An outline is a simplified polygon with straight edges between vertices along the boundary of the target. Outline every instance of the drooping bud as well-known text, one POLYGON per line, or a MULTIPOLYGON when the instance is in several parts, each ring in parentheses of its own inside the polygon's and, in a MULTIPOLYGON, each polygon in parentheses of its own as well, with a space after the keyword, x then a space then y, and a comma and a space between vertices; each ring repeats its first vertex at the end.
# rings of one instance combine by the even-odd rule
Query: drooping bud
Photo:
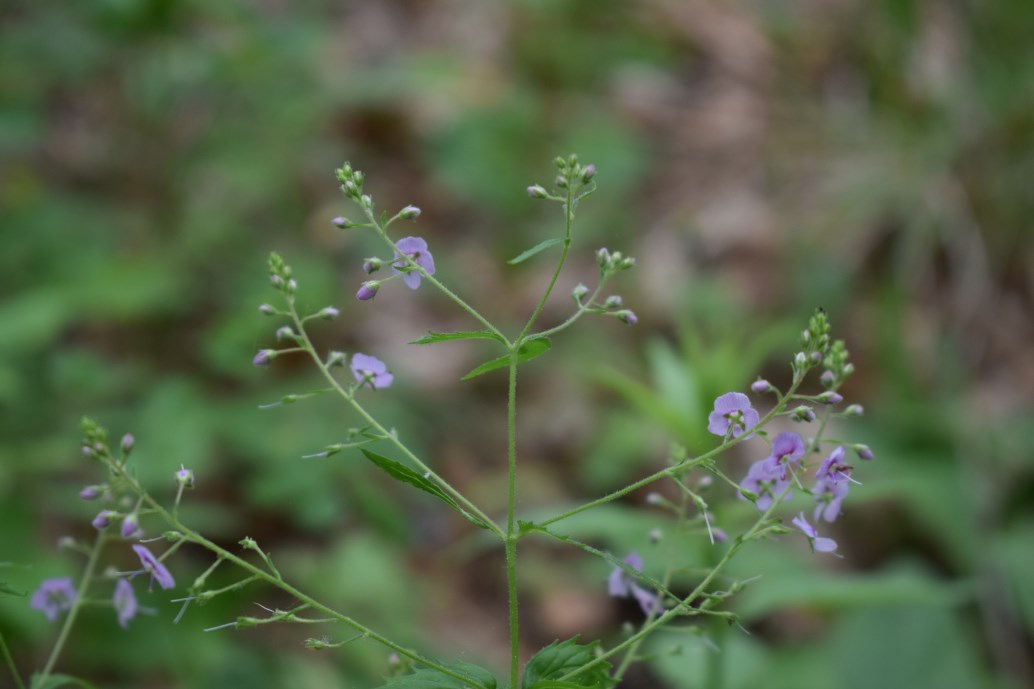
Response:
POLYGON ((363 268, 364 272, 371 274, 378 271, 382 267, 383 263, 381 259, 374 257, 364 259, 363 268))
POLYGON ((860 459, 867 460, 871 460, 874 458, 874 454, 868 446, 864 444, 855 444, 853 448, 855 452, 860 459))
POLYGON ((137 515, 135 513, 131 513, 123 519, 120 531, 122 538, 128 539, 134 537, 139 531, 139 524, 137 515))
POLYGON ((380 287, 380 282, 376 281, 364 281, 361 285, 356 295, 356 298, 361 301, 373 299, 380 287))
POLYGON ((119 513, 108 510, 104 510, 97 514, 91 523, 92 523, 93 527, 99 530, 107 528, 110 524, 113 518, 117 517, 119 513))
POLYGON ((335 319, 340 315, 340 311, 337 308, 330 306, 324 308, 318 313, 318 317, 325 320, 331 320, 335 319))
POLYGON ((408 205, 399 212, 399 216, 401 219, 410 220, 416 219, 421 213, 421 209, 412 205, 408 205))

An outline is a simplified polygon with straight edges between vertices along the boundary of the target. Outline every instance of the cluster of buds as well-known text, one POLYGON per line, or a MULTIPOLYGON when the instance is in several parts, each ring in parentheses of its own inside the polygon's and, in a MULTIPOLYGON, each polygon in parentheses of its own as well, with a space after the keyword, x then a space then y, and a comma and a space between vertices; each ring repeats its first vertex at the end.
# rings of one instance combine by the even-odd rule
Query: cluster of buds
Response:
MULTIPOLYGON (((580 165, 577 155, 573 154, 566 158, 559 156, 554 160, 558 173, 554 181, 554 192, 550 192, 541 185, 537 184, 527 187, 527 193, 533 198, 567 202, 568 198, 591 184, 596 174, 596 168, 594 164, 580 165)), ((594 188, 594 184, 586 193, 591 192, 594 188)))
MULTIPOLYGON (((347 161, 341 168, 334 171, 343 192, 365 210, 372 210, 373 202, 369 195, 363 193, 364 174, 358 170, 354 170, 347 161)), ((357 226, 343 218, 337 218, 334 224, 344 229, 357 226)))
POLYGON ((820 377, 820 381, 827 390, 834 391, 854 372, 854 365, 849 362, 849 353, 843 341, 839 339, 833 343, 822 362, 826 369, 820 377))
POLYGON ((612 274, 632 268, 636 263, 635 257, 625 257, 620 251, 610 252, 606 247, 598 249, 596 255, 597 259, 597 263, 600 269, 602 277, 608 277, 612 274))
POLYGON ((803 376, 808 370, 820 364, 830 348, 830 338, 829 334, 831 329, 828 318, 824 310, 819 308, 810 319, 807 328, 801 332, 800 342, 802 349, 794 357, 793 365, 795 376, 803 376))
MULTIPOLYGON (((297 282, 292 276, 293 271, 290 266, 286 264, 278 253, 272 252, 269 259, 270 280, 273 287, 282 293, 286 298, 291 299, 297 290, 297 282)), ((263 314, 270 315, 276 315, 276 309, 267 304, 264 304, 258 308, 263 314)))

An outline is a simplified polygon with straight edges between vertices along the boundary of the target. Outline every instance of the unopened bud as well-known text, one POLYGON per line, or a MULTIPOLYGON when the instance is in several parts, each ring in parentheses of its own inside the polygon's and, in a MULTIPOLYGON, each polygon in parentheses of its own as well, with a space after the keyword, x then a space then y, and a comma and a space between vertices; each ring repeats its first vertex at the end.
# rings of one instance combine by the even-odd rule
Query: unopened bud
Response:
POLYGON ((599 249, 596 253, 598 266, 602 269, 606 269, 609 265, 611 260, 611 256, 609 251, 605 247, 599 249))
POLYGON ((827 370, 821 374, 820 378, 820 382, 825 388, 830 388, 834 385, 836 381, 836 377, 833 371, 827 370))
POLYGON ((663 532, 658 528, 653 528, 648 533, 648 538, 649 542, 655 544, 660 542, 663 538, 663 532))
POLYGON ((354 225, 351 221, 346 218, 342 216, 337 216, 332 220, 332 224, 336 227, 340 229, 348 229, 354 225))
POLYGON ((274 307, 269 304, 263 304, 258 307, 258 309, 263 315, 270 316, 275 315, 276 311, 274 307))
POLYGON ((816 351, 811 353, 810 357, 809 357, 812 364, 819 364, 822 360, 822 356, 820 352, 816 351))
POLYGON ((334 350, 329 353, 326 363, 326 367, 340 366, 344 366, 345 360, 345 353, 334 350))
POLYGON ((663 496, 659 493, 655 492, 651 492, 646 495, 645 500, 647 504, 654 505, 658 505, 663 504, 664 500, 663 496))
POLYGON ((416 219, 421 213, 421 209, 413 205, 408 205, 399 212, 399 216, 401 219, 410 220, 416 219))
POLYGON ((818 395, 817 400, 825 404, 834 405, 841 403, 843 400, 843 396, 836 392, 832 391, 828 391, 818 395))
POLYGON ((616 267, 620 270, 627 270, 633 267, 636 263, 636 259, 633 257, 627 257, 619 261, 616 267))
POLYGON ((92 486, 88 486, 82 489, 79 494, 79 497, 84 500, 92 500, 96 499, 102 495, 104 490, 104 486, 99 486, 96 485, 92 486))
POLYGON ((765 393, 772 389, 772 386, 770 382, 764 379, 759 379, 751 384, 751 389, 754 393, 759 394, 765 393))
POLYGON ((582 184, 587 183, 592 180, 596 173, 596 168, 594 164, 589 164, 583 169, 581 178, 582 184))
POLYGON ((568 181, 564 175, 558 175, 555 180, 555 186, 562 188, 566 188, 568 185, 568 181))
POLYGON ((137 515, 134 513, 128 515, 123 519, 120 532, 122 538, 128 539, 131 538, 139 532, 139 524, 137 515))
POLYGON ((799 370, 803 370, 807 365, 807 360, 806 355, 802 352, 798 352, 795 356, 794 361, 795 367, 799 370))
POLYGON ((112 519, 118 516, 118 513, 106 510, 97 514, 91 523, 93 527, 99 530, 107 528, 110 524, 112 519))
POLYGON ((368 275, 378 271, 383 265, 383 261, 381 259, 374 257, 364 259, 363 265, 363 269, 368 275))
POLYGON ((619 320, 628 325, 634 325, 639 321, 636 315, 633 311, 625 309, 617 312, 614 314, 619 320))
POLYGON ((135 439, 132 434, 126 433, 121 440, 120 446, 123 454, 127 455, 131 452, 133 448, 135 443, 135 439))
POLYGON ((371 300, 377 293, 381 283, 377 281, 364 281, 356 294, 356 298, 361 301, 371 300))
POLYGON ((344 190, 347 194, 351 196, 355 196, 358 192, 356 184, 351 180, 346 180, 342 186, 344 190))
POLYGON ((855 370, 854 364, 848 363, 843 367, 843 374, 845 377, 851 375, 855 370))
POLYGON ((258 366, 264 366, 269 364, 277 355, 276 350, 268 349, 263 349, 258 352, 253 359, 253 365, 258 366))
POLYGON ((621 296, 617 295, 612 295, 607 297, 604 303, 604 307, 608 309, 612 309, 619 308, 623 305, 623 301, 621 296))
POLYGON ((864 413, 864 407, 859 404, 850 404, 844 411, 845 416, 862 416, 864 413))
POLYGON ((340 315, 340 311, 337 308, 330 306, 322 308, 317 316, 325 320, 332 320, 336 318, 340 315))
POLYGON ((292 294, 296 292, 298 285, 296 280, 290 279, 287 283, 286 287, 288 292, 292 294))
POLYGON ((576 301, 580 302, 582 298, 588 295, 589 289, 585 284, 579 283, 572 291, 572 296, 576 301))
POLYGON ((285 339, 295 339, 296 335, 293 330, 290 326, 283 326, 278 328, 276 332, 276 338, 279 342, 285 339))
POLYGON ((530 197, 540 199, 545 199, 549 196, 547 192, 542 186, 535 184, 537 185, 527 186, 527 192, 530 197))
POLYGON ((817 417, 814 411, 809 407, 805 405, 801 405, 793 410, 793 420, 800 422, 813 422, 817 417))
POLYGON ((874 454, 868 446, 864 444, 855 444, 853 448, 855 452, 860 459, 867 460, 871 460, 874 458, 874 454))
POLYGON ((188 469, 181 465, 181 469, 176 472, 175 475, 176 482, 180 485, 186 488, 193 488, 195 480, 194 474, 192 470, 188 469))
POLYGON ((372 203, 372 198, 368 195, 362 195, 360 199, 360 204, 365 208, 372 208, 373 204, 372 203))

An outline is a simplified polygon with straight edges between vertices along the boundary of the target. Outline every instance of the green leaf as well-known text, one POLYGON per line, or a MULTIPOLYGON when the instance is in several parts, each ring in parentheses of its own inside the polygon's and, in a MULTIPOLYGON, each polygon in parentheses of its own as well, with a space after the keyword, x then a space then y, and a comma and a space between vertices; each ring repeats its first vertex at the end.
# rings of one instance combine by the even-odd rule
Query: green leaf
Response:
POLYGON ((513 265, 521 263, 546 249, 564 243, 564 238, 553 238, 544 241, 525 251, 516 257, 508 261, 508 264, 513 265))
MULTIPOLYGON (((468 689, 471 685, 433 669, 421 668, 410 674, 388 678, 385 684, 377 689, 468 689)), ((478 666, 466 663, 458 662, 444 666, 451 670, 470 678, 472 682, 487 689, 495 689, 497 685, 495 678, 486 670, 478 666)))
POLYGON ((26 593, 13 588, 8 584, 6 582, 0 581, 0 594, 21 598, 26 596, 26 593))
POLYGON ((569 673, 575 671, 591 662, 596 658, 599 647, 599 641, 587 645, 577 644, 578 636, 563 642, 556 641, 536 653, 529 661, 525 667, 522 679, 522 689, 572 689, 576 688, 607 689, 615 684, 609 674, 611 663, 604 661, 568 680, 560 679, 569 673))
POLYGON ((469 339, 491 339, 501 341, 498 335, 486 330, 480 331, 466 331, 443 333, 430 332, 416 340, 410 342, 409 344, 423 345, 447 341, 469 339))
POLYGON ((67 675, 59 674, 53 674, 48 676, 45 680, 40 681, 40 675, 34 675, 30 681, 30 689, 56 689, 64 686, 73 685, 85 689, 97 689, 96 685, 90 683, 82 679, 67 675))
MULTIPOLYGON (((517 351, 517 362, 521 363, 540 356, 550 349, 551 341, 545 336, 527 340, 517 351)), ((468 380, 481 375, 489 371, 508 366, 510 359, 509 354, 486 362, 477 367, 465 375, 461 380, 468 380)))
POLYGON ((400 463, 361 447, 361 452, 373 463, 397 480, 415 487, 422 491, 434 496, 454 509, 478 527, 491 530, 491 526, 477 516, 471 514, 465 510, 449 495, 438 485, 422 475, 400 463))

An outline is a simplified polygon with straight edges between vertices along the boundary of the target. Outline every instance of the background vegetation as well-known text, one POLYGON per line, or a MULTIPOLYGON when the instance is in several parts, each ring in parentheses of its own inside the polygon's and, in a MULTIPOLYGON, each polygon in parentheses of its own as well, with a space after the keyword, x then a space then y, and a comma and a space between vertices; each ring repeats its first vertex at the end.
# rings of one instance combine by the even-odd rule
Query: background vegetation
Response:
MULTIPOLYGON (((198 475, 187 515, 227 545, 248 534, 273 553, 288 577, 379 629, 436 655, 505 664, 505 607, 501 551, 486 550, 467 523, 391 486, 350 455, 303 462, 354 422, 326 398, 264 413, 255 406, 316 384, 312 369, 282 359, 270 371, 250 366, 253 352, 272 343, 272 326, 255 308, 268 299, 265 257, 275 247, 297 268, 305 301, 343 306, 343 318, 317 331, 324 346, 375 353, 394 368, 397 382, 375 405, 437 468, 498 514, 504 471, 502 376, 455 382, 483 355, 476 344, 408 347, 416 333, 469 325, 431 290, 384 289, 373 304, 353 301, 370 237, 336 231, 328 221, 347 209, 331 171, 347 158, 363 169, 381 208, 417 204, 442 277, 476 303, 517 321, 535 304, 549 261, 508 268, 503 261, 558 230, 558 217, 523 193, 528 183, 547 181, 553 155, 573 151, 598 166, 601 191, 585 204, 577 232, 577 259, 543 318, 562 319, 571 286, 594 276, 593 250, 602 244, 639 257, 639 267, 616 283, 641 320, 632 330, 610 319, 587 319, 523 376, 521 510, 590 497, 662 464, 670 438, 697 452, 709 446, 705 413, 716 393, 745 388, 758 372, 784 383, 797 330, 816 304, 826 307, 860 370, 846 392, 868 412, 852 433, 876 452, 835 531, 845 559, 817 558, 785 541, 749 548, 735 567, 737 576, 765 575, 734 603, 747 630, 707 628, 699 637, 659 636, 655 659, 628 676, 627 687, 957 688, 1034 686, 1034 423, 1034 251, 1029 232, 1034 210, 1034 4, 1023 0, 895 0, 786 3, 700 0, 459 0, 310 3, 176 0, 13 1, 0 11, 0 560, 28 565, 4 570, 3 578, 20 590, 80 569, 74 555, 54 548, 60 535, 88 535, 94 509, 74 496, 96 477, 77 453, 77 419, 89 412, 118 433, 135 432, 140 477, 158 490, 183 463, 198 475)), ((174 627, 175 606, 151 596, 155 613, 120 631, 110 610, 88 610, 60 666, 109 687, 371 687, 388 667, 383 649, 359 642, 342 651, 308 652, 296 627, 204 633, 200 630, 284 601, 255 588, 192 610, 174 627)), ((529 652, 559 637, 615 638, 637 608, 605 597, 606 565, 529 540, 522 548, 523 643, 529 652)), ((633 547, 650 559, 646 533, 665 522, 636 496, 624 504, 567 523, 568 531, 620 554, 633 547)), ((0 600, 0 626, 23 670, 41 666, 56 629, 20 599, 0 600)), ((198 553, 184 552, 173 564, 181 583, 208 566, 198 553)), ((734 504, 716 514, 733 533, 743 508, 734 504)), ((705 565, 711 552, 703 536, 685 563, 705 565)))

